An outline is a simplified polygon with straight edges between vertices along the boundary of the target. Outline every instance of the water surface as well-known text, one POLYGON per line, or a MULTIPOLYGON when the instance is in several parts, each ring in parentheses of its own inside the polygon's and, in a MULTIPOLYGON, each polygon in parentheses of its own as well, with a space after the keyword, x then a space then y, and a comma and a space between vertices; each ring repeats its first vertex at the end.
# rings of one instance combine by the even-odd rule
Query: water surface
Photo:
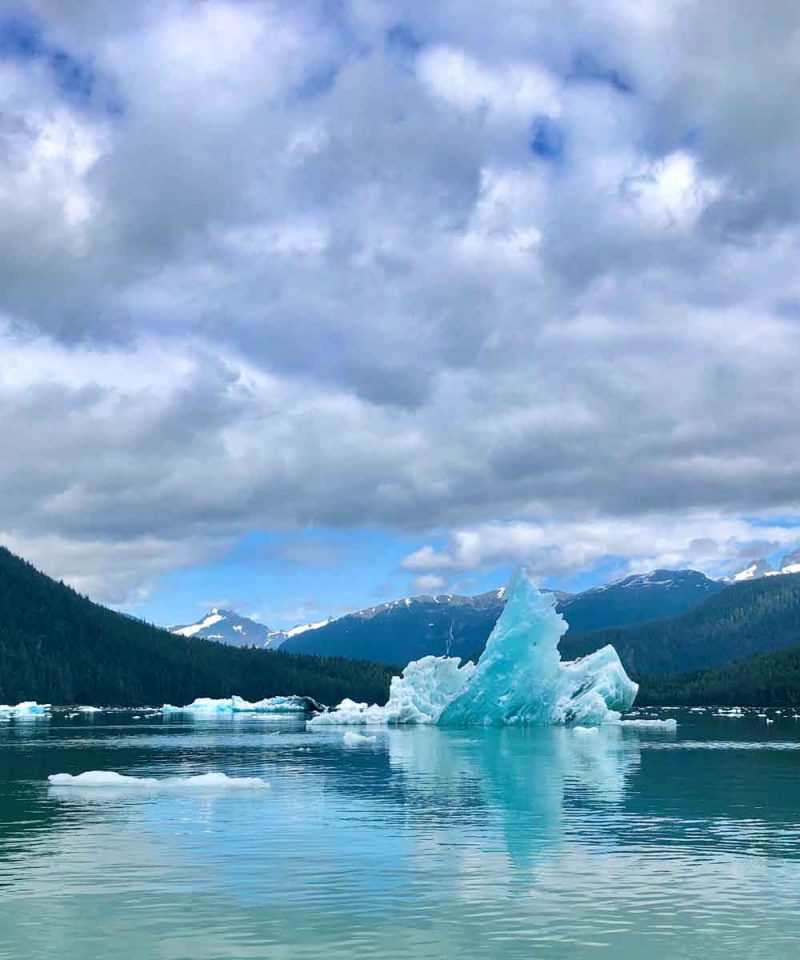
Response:
POLYGON ((593 735, 566 729, 463 731, 417 728, 374 731, 375 742, 346 747, 341 729, 308 732, 300 721, 236 715, 206 719, 133 717, 133 711, 0 722, 0 957, 89 958, 375 958, 673 958, 795 960, 800 947, 800 722, 787 716, 730 718, 680 710, 677 733, 606 728, 593 735), (95 769, 159 778, 221 771, 231 776, 263 776, 271 789, 257 792, 52 788, 46 775, 95 769))

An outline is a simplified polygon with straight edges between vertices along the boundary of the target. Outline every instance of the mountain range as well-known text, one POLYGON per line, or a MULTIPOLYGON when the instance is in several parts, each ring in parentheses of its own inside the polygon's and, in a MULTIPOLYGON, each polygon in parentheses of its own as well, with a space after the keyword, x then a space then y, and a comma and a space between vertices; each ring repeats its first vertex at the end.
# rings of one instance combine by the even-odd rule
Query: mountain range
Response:
POLYGON ((259 647, 267 649, 277 649, 287 640, 309 630, 313 630, 326 625, 329 621, 299 625, 287 630, 275 630, 253 619, 241 615, 228 609, 213 606, 203 618, 191 624, 173 626, 168 628, 171 633, 187 637, 196 637, 241 647, 259 647))
MULTIPOLYGON (((300 693, 330 704, 346 696, 383 703, 393 669, 377 662, 248 648, 238 649, 194 635, 176 635, 94 603, 0 547, 0 703, 34 699, 54 702, 132 705, 187 702, 199 695, 218 697, 237 693, 252 701, 270 695, 300 693)), ((797 705, 800 698, 800 574, 753 578, 724 586, 693 571, 657 571, 557 600, 574 625, 611 621, 615 624, 579 633, 573 627, 560 644, 564 658, 576 658, 609 642, 615 646, 627 670, 642 683, 642 703, 724 703, 797 705), (660 610, 661 619, 640 619, 660 610)), ((504 602, 502 589, 475 597, 410 598, 375 607, 287 637, 283 645, 311 641, 327 631, 344 646, 371 651, 370 639, 380 638, 401 665, 410 644, 421 654, 426 644, 443 646, 442 652, 477 657, 504 602)))
POLYGON ((779 567, 775 568, 766 558, 759 558, 752 561, 746 566, 728 578, 727 582, 738 582, 772 576, 792 574, 800 572, 800 548, 783 557, 779 567))
MULTIPOLYGON (((482 648, 504 605, 503 588, 472 597, 449 595, 412 597, 383 604, 336 619, 314 630, 294 636, 283 643, 282 649, 288 652, 336 655, 402 665, 427 654, 469 657, 482 648)), ((647 574, 632 575, 603 586, 572 595, 556 593, 556 609, 563 614, 569 625, 567 636, 613 626, 620 626, 681 613, 710 596, 725 589, 725 585, 692 570, 671 571, 657 570, 647 574)))
POLYGON ((736 583, 715 593, 677 616, 589 632, 575 636, 569 635, 561 640, 560 649, 565 660, 581 657, 607 644, 614 646, 626 670, 633 678, 670 676, 715 667, 726 662, 742 660, 753 655, 800 645, 800 574, 769 578, 765 577, 736 583))

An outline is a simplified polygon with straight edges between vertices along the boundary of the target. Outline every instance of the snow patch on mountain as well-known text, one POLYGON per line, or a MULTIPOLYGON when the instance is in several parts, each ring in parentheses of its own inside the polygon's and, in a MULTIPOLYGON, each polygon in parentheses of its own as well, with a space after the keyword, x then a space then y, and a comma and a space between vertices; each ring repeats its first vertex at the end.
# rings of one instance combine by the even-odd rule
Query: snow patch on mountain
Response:
POLYGON ((760 558, 751 562, 745 567, 726 578, 726 582, 735 583, 759 578, 800 573, 800 549, 797 549, 783 557, 777 570, 766 558, 760 558))
POLYGON ((175 626, 168 629, 174 634, 186 637, 197 637, 240 647, 260 647, 268 649, 277 649, 288 639, 303 633, 326 625, 329 620, 298 625, 286 630, 275 630, 257 621, 239 614, 232 610, 214 607, 200 620, 192 624, 175 626))

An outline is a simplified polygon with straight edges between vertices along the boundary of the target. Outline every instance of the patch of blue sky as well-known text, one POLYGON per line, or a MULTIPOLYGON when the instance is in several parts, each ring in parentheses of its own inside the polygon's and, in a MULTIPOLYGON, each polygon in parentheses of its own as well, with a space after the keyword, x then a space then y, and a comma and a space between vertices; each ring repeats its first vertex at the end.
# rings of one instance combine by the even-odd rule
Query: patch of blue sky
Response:
POLYGON ((605 65, 593 54, 585 50, 576 55, 571 68, 566 78, 567 82, 599 83, 608 85, 618 92, 624 94, 633 93, 635 89, 632 79, 617 68, 605 65))
POLYGON ((399 566, 403 557, 419 547, 419 542, 380 529, 341 531, 324 529, 298 533, 254 532, 240 539, 225 555, 214 561, 174 571, 162 578, 148 599, 123 606, 124 611, 164 626, 193 621, 213 606, 227 606, 277 629, 336 616, 409 594, 412 576, 399 566))
POLYGON ((554 119, 544 114, 535 118, 531 129, 530 150, 536 156, 549 161, 558 162, 563 158, 564 150, 564 132, 560 124, 554 119))
POLYGON ((122 99, 114 89, 108 78, 101 77, 90 59, 79 57, 59 46, 48 41, 39 22, 27 14, 17 13, 0 18, 0 58, 39 61, 49 70, 55 85, 65 98, 86 107, 92 106, 111 114, 120 114, 123 109, 122 99))
POLYGON ((385 36, 385 49, 391 54, 403 57, 414 57, 421 49, 422 43, 410 27, 402 23, 397 23, 388 29, 385 36))
POLYGON ((338 66, 333 63, 319 66, 305 77, 295 92, 298 99, 311 99, 322 96, 332 90, 335 85, 339 70, 338 66))

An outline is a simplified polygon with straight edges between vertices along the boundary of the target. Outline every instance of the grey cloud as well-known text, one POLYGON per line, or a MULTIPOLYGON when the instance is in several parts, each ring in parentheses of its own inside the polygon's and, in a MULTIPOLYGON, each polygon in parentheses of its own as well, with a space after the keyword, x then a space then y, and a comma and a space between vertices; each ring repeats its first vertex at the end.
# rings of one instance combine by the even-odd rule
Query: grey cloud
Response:
MULTIPOLYGON (((563 539, 565 518, 612 519, 623 526, 641 516, 674 516, 683 555, 704 538, 689 517, 699 509, 711 517, 797 509, 800 487, 796 316, 798 240, 797 133, 787 92, 796 89, 799 15, 791 3, 690 2, 678 6, 505 0, 501 10, 479 12, 460 3, 341 4, 335 20, 324 3, 36 3, 28 5, 51 41, 94 63, 123 98, 119 116, 66 99, 48 74, 20 57, 0 62, 0 306, 8 318, 2 344, 21 376, 0 370, 6 457, 0 467, 0 531, 13 543, 114 597, 172 565, 216 555, 247 529, 385 524, 421 535, 480 529, 497 520, 534 521, 563 539), (537 157, 529 150, 533 122, 544 111, 563 134, 563 156, 537 157), (588 57, 599 67, 590 79, 575 68, 588 57), (402 27, 402 51, 386 40, 402 27)), ((541 543, 542 556, 563 566, 585 561, 541 543)))

